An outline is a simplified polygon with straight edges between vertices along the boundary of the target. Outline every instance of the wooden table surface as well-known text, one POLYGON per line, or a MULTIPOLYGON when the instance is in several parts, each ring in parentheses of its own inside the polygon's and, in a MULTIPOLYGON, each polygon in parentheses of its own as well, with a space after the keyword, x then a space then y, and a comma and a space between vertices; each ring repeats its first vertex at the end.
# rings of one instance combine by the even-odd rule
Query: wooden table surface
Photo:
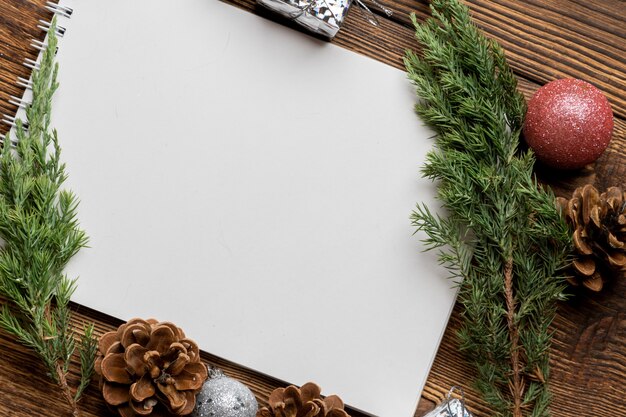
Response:
MULTIPOLYGON (((541 181, 552 186, 558 195, 569 196, 575 187, 589 182, 602 189, 613 185, 626 187, 626 2, 619 0, 468 0, 476 23, 506 48, 508 58, 520 81, 520 87, 528 97, 541 85, 551 80, 566 77, 580 78, 592 83, 604 91, 611 103, 615 116, 614 136, 609 148, 595 164, 577 172, 564 173, 539 167, 537 173, 541 181)), ((576 294, 569 301, 561 303, 553 326, 554 340, 551 352, 553 404, 552 416, 626 416, 626 277, 609 285, 602 294, 576 294)), ((70 412, 54 385, 48 381, 43 368, 34 356, 0 331, 0 416, 69 416, 70 412)), ((332 43, 402 69, 401 59, 406 48, 416 48, 408 15, 414 11, 421 20, 428 15, 426 0, 380 0, 395 11, 392 18, 379 18, 379 27, 373 27, 365 21, 355 6, 351 8, 343 28, 332 43)), ((37 19, 49 19, 44 0, 0 0, 0 114, 14 115, 16 108, 7 102, 10 95, 21 96, 22 90, 15 85, 17 76, 28 78, 30 72, 21 64, 26 57, 34 58, 37 51, 29 45, 32 38, 42 39, 44 34, 37 26, 37 19)), ((450 386, 460 384, 465 388, 469 407, 477 417, 492 415, 471 387, 472 372, 457 349, 455 333, 459 326, 459 309, 455 308, 415 415, 422 416, 444 397, 450 386)), ((262 403, 272 389, 285 383, 205 353, 203 357, 249 385, 262 403)), ((95 320, 98 335, 117 327, 121 321, 75 304, 74 324, 95 320)), ((95 380, 86 392, 82 405, 86 416, 110 415, 99 395, 95 380)), ((225 0, 235 6, 268 18, 276 19, 255 5, 254 0, 225 0)), ((0 134, 6 133, 7 126, 0 126, 0 134)))

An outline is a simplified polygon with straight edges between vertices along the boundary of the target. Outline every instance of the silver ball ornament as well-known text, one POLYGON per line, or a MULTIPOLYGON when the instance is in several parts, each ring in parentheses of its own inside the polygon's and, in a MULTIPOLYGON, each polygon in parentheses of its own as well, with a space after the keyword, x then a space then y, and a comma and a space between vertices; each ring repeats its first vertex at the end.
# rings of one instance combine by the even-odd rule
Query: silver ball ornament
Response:
POLYGON ((247 386, 232 378, 225 376, 220 371, 210 370, 211 377, 203 384, 200 392, 196 395, 196 405, 190 417, 255 417, 258 409, 258 404, 254 395, 247 386))

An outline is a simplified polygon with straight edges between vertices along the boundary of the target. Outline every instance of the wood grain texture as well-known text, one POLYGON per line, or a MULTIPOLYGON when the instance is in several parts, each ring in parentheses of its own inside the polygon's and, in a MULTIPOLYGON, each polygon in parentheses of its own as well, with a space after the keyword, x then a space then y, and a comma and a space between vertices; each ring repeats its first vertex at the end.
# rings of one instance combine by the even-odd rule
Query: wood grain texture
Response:
MULTIPOLYGON (((529 0, 523 3, 512 0, 470 0, 469 4, 477 24, 506 48, 508 57, 520 80, 520 88, 528 98, 542 83, 565 76, 582 78, 605 90, 616 115, 614 137, 610 147, 596 163, 576 172, 558 172, 538 165, 537 174, 543 183, 551 186, 558 195, 569 196, 575 187, 589 182, 602 189, 612 185, 626 186, 626 15, 626 2, 618 0, 529 0)), ((551 354, 554 403, 552 415, 556 417, 613 415, 626 417, 626 277, 608 286, 607 291, 599 295, 573 294, 569 301, 561 303, 553 328, 555 337, 551 354)), ((0 331, 0 416, 66 416, 69 411, 55 388, 47 379, 38 359, 0 331)), ((397 13, 390 19, 381 18, 379 27, 370 26, 355 7, 351 9, 343 28, 332 43, 401 69, 404 50, 416 47, 409 18, 412 11, 422 20, 428 13, 427 2, 410 0, 383 0, 397 13)), ((30 46, 30 38, 43 39, 44 33, 36 27, 38 19, 50 17, 43 7, 45 0, 0 0, 0 113, 14 114, 16 108, 5 102, 10 95, 21 96, 22 90, 14 85, 17 76, 28 77, 28 70, 20 64, 26 57, 36 57, 36 50, 30 46)), ((454 311, 422 396, 416 417, 422 416, 444 397, 451 385, 461 384, 466 391, 468 405, 476 417, 491 416, 490 410, 471 387, 473 372, 457 349, 455 334, 461 322, 459 306, 454 311)), ((286 383, 203 352, 203 360, 225 369, 226 373, 246 383, 263 403, 272 389, 286 383)), ((74 305, 73 325, 78 329, 86 322, 95 322, 97 336, 116 327, 121 321, 81 306, 74 305)), ((88 389, 82 403, 86 416, 110 415, 99 396, 96 381, 88 389)), ((230 4, 285 24, 289 23, 257 7, 253 0, 225 0, 230 4)), ((7 126, 0 126, 0 133, 6 132, 7 126)), ((363 415, 354 411, 353 416, 363 415)))
MULTIPOLYGON (((45 33, 37 27, 39 19, 49 20, 51 15, 43 6, 44 1, 15 0, 2 2, 0 6, 0 119, 2 114, 14 115, 17 106, 8 103, 10 96, 21 97, 23 93, 23 88, 16 86, 17 76, 28 78, 30 73, 29 69, 23 65, 24 58, 35 58, 37 50, 30 45, 33 39, 43 40, 45 33)), ((8 129, 7 125, 0 123, 0 135, 4 134, 8 129)))
MULTIPOLYGON (((519 2, 507 0, 468 0, 474 21, 492 37, 498 40, 505 49, 510 63, 520 76, 541 84, 557 78, 571 77, 584 79, 605 91, 617 115, 626 116, 626 17, 626 2, 610 0, 606 1, 534 0, 519 2)), ((388 1, 396 11, 394 20, 406 26, 410 25, 409 15, 417 9, 416 15, 421 19, 427 15, 425 6, 415 8, 415 1, 409 0, 388 1)))

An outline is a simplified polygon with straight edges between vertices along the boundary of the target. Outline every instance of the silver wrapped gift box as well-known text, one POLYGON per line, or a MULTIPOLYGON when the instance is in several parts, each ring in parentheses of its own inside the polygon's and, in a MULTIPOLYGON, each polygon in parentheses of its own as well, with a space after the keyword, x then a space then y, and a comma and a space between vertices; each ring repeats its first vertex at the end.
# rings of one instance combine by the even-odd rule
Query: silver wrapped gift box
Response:
POLYGON ((312 32, 332 39, 339 30, 353 0, 257 0, 257 3, 286 17, 298 23, 312 32))
POLYGON ((467 409, 462 401, 458 399, 448 399, 441 404, 425 416, 423 417, 472 417, 472 415, 467 409))

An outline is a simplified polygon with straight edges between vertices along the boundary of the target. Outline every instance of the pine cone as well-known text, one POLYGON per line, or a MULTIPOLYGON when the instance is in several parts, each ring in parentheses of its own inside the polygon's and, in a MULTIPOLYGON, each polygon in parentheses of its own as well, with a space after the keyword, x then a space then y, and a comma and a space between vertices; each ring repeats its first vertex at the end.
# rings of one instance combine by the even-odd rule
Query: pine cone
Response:
POLYGON ((95 370, 101 377, 100 381, 102 393, 106 403, 123 417, 148 416, 155 417, 190 414, 195 406, 196 393, 200 390, 208 375, 207 367, 200 361, 199 349, 195 342, 186 338, 182 330, 171 323, 152 320, 133 319, 119 327, 117 331, 107 333, 100 337, 95 370))
POLYGON ((572 285, 577 286, 581 285, 593 291, 600 291, 605 281, 626 268, 626 195, 619 187, 611 187, 601 195, 596 188, 588 184, 575 190, 570 200, 558 197, 557 201, 573 233, 574 253, 575 257, 572 266, 572 276, 567 279, 572 285))
POLYGON ((350 417, 344 409, 344 403, 338 396, 333 395, 323 398, 321 396, 321 387, 309 381, 299 389, 292 385, 285 388, 279 388, 273 391, 268 399, 269 407, 264 407, 259 410, 256 417, 350 417))

